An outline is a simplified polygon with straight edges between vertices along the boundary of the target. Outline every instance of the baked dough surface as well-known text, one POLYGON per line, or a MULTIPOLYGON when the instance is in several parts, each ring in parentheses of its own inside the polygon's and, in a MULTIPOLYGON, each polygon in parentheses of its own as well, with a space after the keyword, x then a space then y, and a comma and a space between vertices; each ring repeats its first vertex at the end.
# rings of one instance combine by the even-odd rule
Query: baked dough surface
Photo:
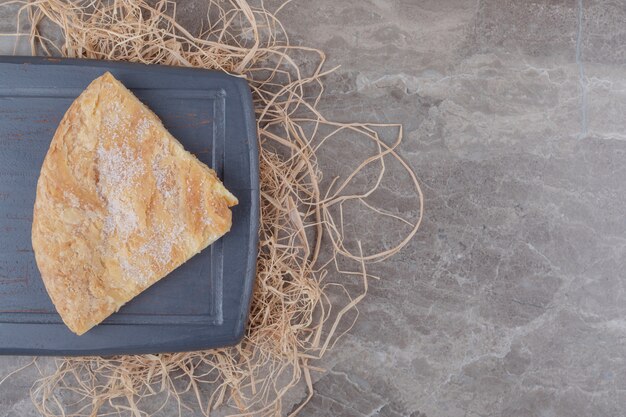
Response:
POLYGON ((32 242, 37 263, 48 293, 66 325, 77 334, 82 334, 102 321, 144 290, 162 278, 230 230, 231 224, 231 207, 238 201, 223 185, 214 172, 188 152, 163 126, 159 118, 108 72, 90 84, 71 106, 60 123, 44 161, 38 181, 32 228, 32 242))

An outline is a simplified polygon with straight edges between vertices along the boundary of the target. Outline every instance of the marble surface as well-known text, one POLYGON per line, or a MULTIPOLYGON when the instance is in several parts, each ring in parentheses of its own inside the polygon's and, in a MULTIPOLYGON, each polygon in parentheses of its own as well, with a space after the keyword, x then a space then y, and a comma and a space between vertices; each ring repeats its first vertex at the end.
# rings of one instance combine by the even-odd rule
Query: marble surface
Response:
MULTIPOLYGON (((416 171, 424 187, 426 206, 424 224, 416 238, 395 258, 372 269, 382 279, 372 282, 355 326, 320 364, 329 371, 316 375, 314 399, 303 408, 302 416, 468 417, 485 416, 622 416, 626 411, 626 114, 626 3, 620 0, 471 0, 343 0, 292 1, 280 15, 295 43, 320 47, 328 53, 329 65, 342 65, 327 81, 328 93, 322 107, 335 119, 402 122, 407 136, 400 152, 416 171)), ((37 416, 27 397, 32 374, 25 373, 0 386, 0 417, 37 416)), ((402 176, 384 190, 403 200, 402 176)), ((297 406, 304 398, 303 389, 291 392, 287 409, 297 406)), ((385 245, 372 224, 364 226, 367 238, 385 245)), ((0 358, 0 376, 15 366, 13 358, 0 358)), ((193 4, 180 8, 193 17, 193 4)), ((333 170, 330 158, 324 165, 333 170)))

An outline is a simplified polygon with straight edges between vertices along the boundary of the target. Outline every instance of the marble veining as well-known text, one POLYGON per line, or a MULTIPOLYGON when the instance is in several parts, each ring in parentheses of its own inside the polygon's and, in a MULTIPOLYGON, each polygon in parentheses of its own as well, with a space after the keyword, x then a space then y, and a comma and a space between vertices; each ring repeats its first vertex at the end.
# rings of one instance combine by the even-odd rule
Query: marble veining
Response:
MULTIPOLYGON (((327 52, 330 66, 342 65, 327 81, 327 95, 320 107, 336 120, 363 120, 404 123, 405 139, 400 151, 419 175, 426 197, 426 217, 418 236, 390 262, 373 266, 371 272, 382 278, 372 282, 358 321, 348 335, 318 364, 328 372, 315 374, 315 397, 302 409, 301 416, 467 417, 490 416, 626 416, 626 119, 626 3, 613 0, 423 0, 320 0, 316 2, 293 1, 281 11, 281 17, 294 42, 319 47, 327 52)), ((26 373, 0 387, 0 417, 36 416, 26 392, 34 375, 26 373)), ((408 180, 398 170, 370 202, 395 201, 390 210, 414 215, 414 201, 402 185, 408 180)), ((394 240, 393 231, 381 235, 376 223, 363 226, 363 240, 382 246, 394 240)), ((345 150, 338 146, 320 159, 330 178, 345 150)), ((199 2, 187 2, 179 8, 190 28, 197 24, 199 2)), ((287 412, 305 399, 304 387, 297 387, 285 400, 287 412)), ((13 366, 13 358, 0 358, 0 375, 13 366)), ((358 292, 360 282, 345 283, 358 292)), ((0 15, 0 29, 9 23, 0 15)))

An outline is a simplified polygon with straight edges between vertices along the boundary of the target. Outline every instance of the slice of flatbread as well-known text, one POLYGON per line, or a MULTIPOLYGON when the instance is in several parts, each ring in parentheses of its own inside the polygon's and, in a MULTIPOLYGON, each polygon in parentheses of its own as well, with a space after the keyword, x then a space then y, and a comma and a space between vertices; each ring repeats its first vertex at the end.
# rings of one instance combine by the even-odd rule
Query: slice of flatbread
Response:
POLYGON ((32 229, 32 241, 37 263, 48 293, 66 325, 74 332, 80 335, 99 323, 141 292, 162 278, 230 230, 231 224, 231 207, 238 201, 223 185, 214 172, 188 152, 163 126, 160 120, 109 72, 92 82, 70 107, 59 125, 44 161, 38 182, 32 229))

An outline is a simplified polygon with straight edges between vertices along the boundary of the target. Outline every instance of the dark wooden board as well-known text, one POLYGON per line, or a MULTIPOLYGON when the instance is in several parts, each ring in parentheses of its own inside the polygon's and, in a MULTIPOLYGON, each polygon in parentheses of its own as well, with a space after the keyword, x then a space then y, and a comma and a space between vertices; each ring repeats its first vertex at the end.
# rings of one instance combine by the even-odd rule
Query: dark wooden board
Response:
POLYGON ((101 355, 196 350, 235 344, 241 339, 247 319, 255 272, 258 239, 259 199, 258 152, 253 107, 249 88, 245 80, 215 71, 102 61, 0 56, 0 354, 73 355, 101 355), (36 185, 42 162, 59 122, 72 102, 90 82, 108 70, 161 118, 165 126, 186 148, 214 170, 240 202, 233 210, 233 227, 229 233, 133 300, 103 323, 82 336, 76 336, 65 327, 47 295, 35 262, 31 241, 31 224, 36 185))

